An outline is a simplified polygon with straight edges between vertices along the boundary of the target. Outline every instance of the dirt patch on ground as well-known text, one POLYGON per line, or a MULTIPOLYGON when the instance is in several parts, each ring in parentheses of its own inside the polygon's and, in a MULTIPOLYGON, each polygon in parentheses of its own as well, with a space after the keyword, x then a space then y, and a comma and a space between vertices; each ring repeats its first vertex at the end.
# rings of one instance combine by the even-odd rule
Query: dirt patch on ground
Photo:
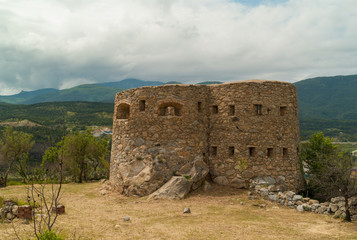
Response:
MULTIPOLYGON (((335 219, 331 217, 312 213, 299 213, 295 210, 284 207, 262 200, 248 200, 246 191, 241 191, 214 185, 212 191, 208 193, 197 191, 184 200, 147 200, 146 198, 124 197, 116 193, 100 194, 102 183, 89 183, 85 184, 70 184, 64 185, 64 193, 62 202, 66 207, 66 214, 59 216, 56 226, 56 230, 65 234, 70 239, 200 239, 357 239, 357 222, 346 223, 339 219, 335 219), (192 214, 183 214, 183 209, 190 206, 192 214), (127 222, 122 220, 128 215, 131 220, 127 222), (265 204, 265 208, 253 206, 254 204, 258 205, 265 204)), ((11 186, 0 190, 0 197, 26 199, 26 190, 25 186, 11 186)), ((14 239, 11 224, 0 224, 0 239, 14 239)), ((23 225, 18 220, 15 224, 24 236, 28 237, 31 231, 31 225, 23 225)))

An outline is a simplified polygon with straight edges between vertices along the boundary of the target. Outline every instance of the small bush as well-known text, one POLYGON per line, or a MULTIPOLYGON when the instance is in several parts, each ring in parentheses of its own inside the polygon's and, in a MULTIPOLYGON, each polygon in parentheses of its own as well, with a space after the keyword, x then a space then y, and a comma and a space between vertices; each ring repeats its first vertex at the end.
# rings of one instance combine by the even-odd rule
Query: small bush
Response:
POLYGON ((2 207, 4 199, 2 199, 4 198, 0 196, 0 209, 2 207))
POLYGON ((247 169, 248 168, 248 164, 246 160, 242 158, 238 157, 237 160, 238 164, 235 166, 235 170, 236 169, 240 171, 243 171, 247 169))
POLYGON ((191 181, 191 176, 187 175, 183 176, 189 181, 191 181))
POLYGON ((53 231, 46 231, 42 234, 38 234, 38 239, 41 240, 64 240, 64 238, 63 237, 58 235, 52 230, 53 231))

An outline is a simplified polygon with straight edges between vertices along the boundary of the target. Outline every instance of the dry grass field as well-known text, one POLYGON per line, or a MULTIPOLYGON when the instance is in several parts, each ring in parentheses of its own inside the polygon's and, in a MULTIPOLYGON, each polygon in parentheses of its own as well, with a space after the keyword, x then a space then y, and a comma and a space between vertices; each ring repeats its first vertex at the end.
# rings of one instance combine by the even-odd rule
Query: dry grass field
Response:
MULTIPOLYGON (((357 222, 348 223, 331 217, 312 213, 299 213, 295 210, 282 207, 264 200, 249 200, 246 192, 217 186, 213 186, 213 191, 207 193, 199 191, 190 195, 187 199, 174 201, 166 200, 146 200, 146 198, 124 197, 116 193, 109 193, 103 196, 99 193, 103 183, 88 183, 84 184, 65 184, 62 202, 66 208, 66 214, 59 216, 56 226, 56 231, 62 233, 69 239, 179 239, 309 239, 357 239, 357 222), (184 207, 190 207, 192 214, 183 214, 184 207), (253 203, 266 204, 266 208, 254 207, 253 203), (128 222, 122 221, 124 216, 128 216, 132 219, 128 222)), ((11 186, 0 190, 0 196, 7 198, 15 198, 25 200, 26 196, 25 186, 11 186)), ((11 224, 0 224, 0 239, 15 239, 11 224)), ((24 225, 19 221, 15 221, 15 227, 25 239, 30 236, 31 225, 24 225)))

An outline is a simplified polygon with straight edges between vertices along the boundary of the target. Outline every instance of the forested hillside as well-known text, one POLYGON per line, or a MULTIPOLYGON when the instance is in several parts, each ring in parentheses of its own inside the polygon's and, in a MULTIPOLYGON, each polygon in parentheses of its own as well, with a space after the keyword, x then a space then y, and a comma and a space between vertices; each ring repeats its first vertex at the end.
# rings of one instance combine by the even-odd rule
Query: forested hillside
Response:
MULTIPOLYGON (((0 122, 14 122, 26 119, 38 125, 36 126, 21 126, 16 129, 33 134, 36 141, 44 142, 51 138, 54 141, 58 141, 64 133, 63 131, 78 130, 84 130, 87 126, 91 126, 95 125, 112 127, 112 119, 114 104, 110 103, 72 102, 58 102, 54 103, 42 103, 30 105, 16 105, 0 103, 0 122)), ((0 130, 6 126, 2 125, 1 124, 0 130)))
POLYGON ((357 75, 351 75, 347 76, 319 77, 305 80, 294 83, 297 88, 299 103, 299 109, 300 125, 302 140, 310 137, 312 133, 319 131, 323 131, 325 135, 332 137, 339 141, 357 141, 357 75))
POLYGON ((357 75, 352 75, 348 76, 320 77, 305 80, 295 83, 298 93, 300 113, 300 118, 305 119, 329 119, 352 120, 357 120, 357 75))

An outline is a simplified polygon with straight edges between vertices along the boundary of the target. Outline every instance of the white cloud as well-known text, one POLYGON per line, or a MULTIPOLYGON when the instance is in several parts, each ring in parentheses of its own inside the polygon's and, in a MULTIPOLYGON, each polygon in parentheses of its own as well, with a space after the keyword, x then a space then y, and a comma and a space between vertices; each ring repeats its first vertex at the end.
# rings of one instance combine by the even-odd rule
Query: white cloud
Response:
MULTIPOLYGON (((193 82, 209 80, 218 80, 225 81, 258 78, 294 81, 313 76, 344 74, 355 74, 357 70, 357 48, 355 42, 357 38, 357 18, 355 12, 357 5, 356 0, 292 0, 275 4, 248 6, 230 0, 128 0, 124 1, 106 0, 78 0, 74 1, 52 0, 0 0, 0 80, 4 87, 18 89, 33 89, 47 87, 59 87, 73 86, 73 79, 86 79, 97 82, 104 82, 120 80, 126 77, 133 77, 149 80, 193 82)), ((2 87, 0 94, 5 92, 2 87)))
POLYGON ((74 87, 79 85, 86 84, 91 84, 96 82, 96 81, 88 79, 80 78, 68 78, 70 79, 65 79, 59 88, 60 89, 66 89, 74 87))

